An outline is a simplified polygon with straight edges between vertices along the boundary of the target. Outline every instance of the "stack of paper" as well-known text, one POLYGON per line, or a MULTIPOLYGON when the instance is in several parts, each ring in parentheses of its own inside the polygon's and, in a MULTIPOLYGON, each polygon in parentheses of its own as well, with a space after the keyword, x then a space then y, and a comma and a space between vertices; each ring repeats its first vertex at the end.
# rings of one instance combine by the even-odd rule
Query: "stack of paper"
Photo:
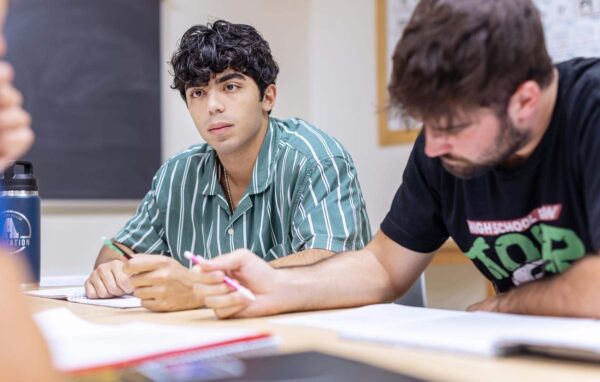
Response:
POLYGON ((70 372, 95 369, 109 366, 114 367, 134 364, 147 360, 176 354, 194 352, 227 354, 227 351, 236 352, 251 349, 274 347, 276 342, 270 335, 247 329, 227 328, 212 328, 161 325, 148 323, 134 322, 118 325, 99 325, 82 320, 65 308, 38 312, 34 317, 48 344, 53 358, 54 365, 60 370, 70 372))

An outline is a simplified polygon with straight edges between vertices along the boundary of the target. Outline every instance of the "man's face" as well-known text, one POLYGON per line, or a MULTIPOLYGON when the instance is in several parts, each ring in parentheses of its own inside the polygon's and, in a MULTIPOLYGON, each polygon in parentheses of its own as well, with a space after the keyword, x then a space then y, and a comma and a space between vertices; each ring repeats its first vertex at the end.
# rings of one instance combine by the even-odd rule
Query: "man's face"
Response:
MULTIPOLYGON (((221 155, 227 155, 242 152, 249 147, 254 147, 261 144, 264 131, 268 123, 268 112, 273 105, 269 97, 260 98, 259 88, 253 79, 231 69, 228 69, 213 76, 207 85, 199 86, 193 86, 186 89, 186 102, 195 125, 203 139, 221 155)), ((267 88, 267 92, 274 92, 274 85, 270 85, 273 89, 267 88)))
POLYGON ((480 108, 474 111, 460 115, 453 120, 452 125, 425 122, 425 136, 426 140, 425 151, 426 155, 433 158, 439 157, 445 169, 455 176, 466 179, 476 176, 505 162, 531 139, 529 129, 518 129, 507 116, 499 116, 489 108, 480 108))

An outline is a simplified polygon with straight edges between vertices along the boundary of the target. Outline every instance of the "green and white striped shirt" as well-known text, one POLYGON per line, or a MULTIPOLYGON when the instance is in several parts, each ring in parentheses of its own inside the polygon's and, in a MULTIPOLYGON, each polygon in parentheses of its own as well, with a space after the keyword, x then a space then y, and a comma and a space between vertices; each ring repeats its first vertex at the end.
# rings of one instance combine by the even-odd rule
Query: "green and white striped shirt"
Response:
POLYGON ((196 145, 176 155, 163 164, 154 177, 151 188, 139 205, 135 214, 114 239, 140 253, 159 253, 172 256, 186 266, 190 263, 183 256, 184 251, 190 250, 208 259, 241 248, 247 248, 268 261, 307 249, 324 249, 335 252, 360 249, 370 240, 371 234, 366 208, 352 159, 338 141, 300 119, 281 120, 270 118, 269 125, 256 162, 248 188, 232 215, 218 179, 218 159, 213 148, 207 144, 196 145))

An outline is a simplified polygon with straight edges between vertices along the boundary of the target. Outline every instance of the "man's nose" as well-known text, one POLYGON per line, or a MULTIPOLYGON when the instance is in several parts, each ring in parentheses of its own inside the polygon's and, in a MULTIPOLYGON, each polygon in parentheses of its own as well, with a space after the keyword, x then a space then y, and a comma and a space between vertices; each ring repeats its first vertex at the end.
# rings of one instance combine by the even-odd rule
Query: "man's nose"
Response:
POLYGON ((219 113, 224 111, 224 105, 219 96, 217 92, 210 92, 207 94, 208 98, 208 104, 209 114, 212 115, 216 113, 219 113))
POLYGON ((425 133, 425 154, 429 157, 433 158, 442 156, 451 152, 452 147, 447 133, 441 132, 433 132, 426 128, 425 133))

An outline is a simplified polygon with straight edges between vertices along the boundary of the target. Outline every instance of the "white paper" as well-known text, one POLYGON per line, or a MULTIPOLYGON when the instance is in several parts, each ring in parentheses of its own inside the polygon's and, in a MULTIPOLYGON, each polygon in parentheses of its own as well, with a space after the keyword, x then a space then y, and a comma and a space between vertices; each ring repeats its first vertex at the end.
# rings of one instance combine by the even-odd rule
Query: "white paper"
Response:
POLYGON ((502 354, 507 347, 523 345, 548 346, 569 349, 578 349, 600 354, 600 322, 592 319, 562 318, 479 312, 475 312, 459 318, 455 317, 436 321, 428 324, 414 325, 406 329, 422 333, 426 330, 428 337, 433 338, 443 337, 458 344, 460 348, 464 342, 482 342, 488 344, 491 353, 502 354))
POLYGON ((140 299, 131 295, 124 295, 124 296, 115 298, 101 299, 90 299, 84 296, 69 296, 66 301, 72 302, 92 305, 109 307, 120 308, 137 308, 142 306, 140 299))
POLYGON ((396 346, 406 346, 487 356, 502 355, 521 345, 553 348, 555 354, 578 356, 585 351, 590 359, 594 353, 600 359, 600 321, 589 319, 561 318, 480 312, 471 313, 423 308, 409 307, 393 304, 383 304, 330 313, 319 313, 274 320, 275 323, 300 325, 336 330, 341 338, 381 343, 396 346))
POLYGON ((29 295, 37 297, 51 298, 56 299, 66 299, 69 297, 81 296, 85 296, 85 291, 84 287, 81 286, 77 287, 59 288, 45 289, 24 291, 23 293, 29 295))
POLYGON ((70 371, 81 370, 119 363, 173 351, 189 349, 205 345, 211 345, 260 334, 252 329, 203 327, 195 326, 172 326, 138 322, 134 322, 118 325, 107 325, 93 324, 78 317, 65 308, 44 311, 33 316, 49 346, 55 367, 63 371, 70 371))
POLYGON ((388 330, 392 330, 406 324, 427 320, 465 315, 465 312, 436 309, 429 309, 419 308, 394 304, 377 304, 353 309, 335 312, 310 314, 287 318, 283 318, 271 320, 272 323, 308 326, 339 331, 337 332, 354 331, 359 332, 368 327, 375 326, 388 330))
POLYGON ((117 308, 134 308, 141 307, 141 300, 138 298, 131 295, 125 295, 121 297, 102 299, 90 299, 86 297, 84 287, 71 287, 67 288, 59 288, 25 291, 24 293, 32 296, 56 299, 64 299, 70 302, 117 308))

